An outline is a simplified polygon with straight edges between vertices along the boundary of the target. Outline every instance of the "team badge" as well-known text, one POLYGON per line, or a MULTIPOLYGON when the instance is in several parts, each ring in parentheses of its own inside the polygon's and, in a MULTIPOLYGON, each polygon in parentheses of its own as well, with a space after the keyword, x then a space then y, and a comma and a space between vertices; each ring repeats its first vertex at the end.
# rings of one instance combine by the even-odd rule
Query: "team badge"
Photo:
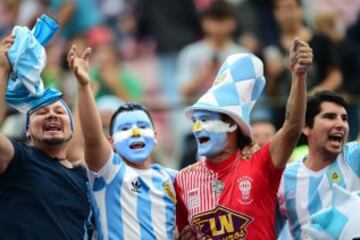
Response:
POLYGON ((174 203, 176 203, 176 197, 174 192, 172 188, 168 182, 166 182, 165 184, 164 182, 163 188, 165 192, 166 192, 168 196, 172 201, 174 203))
POLYGON ((341 180, 341 174, 337 171, 336 170, 331 172, 330 171, 330 176, 331 182, 339 184, 341 180))
POLYGON ((252 182, 253 182, 252 178, 247 176, 245 176, 238 179, 238 182, 241 195, 239 200, 241 204, 249 205, 250 204, 254 201, 253 200, 251 197, 252 182))

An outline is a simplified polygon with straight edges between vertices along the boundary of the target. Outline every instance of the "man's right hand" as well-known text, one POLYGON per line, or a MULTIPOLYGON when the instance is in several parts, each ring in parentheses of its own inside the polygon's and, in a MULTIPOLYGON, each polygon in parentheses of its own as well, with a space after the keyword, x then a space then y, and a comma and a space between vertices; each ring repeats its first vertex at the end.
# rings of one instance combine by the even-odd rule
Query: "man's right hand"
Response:
POLYGON ((84 86, 89 84, 90 83, 89 70, 89 60, 91 53, 91 48, 87 48, 81 55, 82 56, 78 56, 76 52, 76 47, 77 46, 73 45, 70 50, 68 54, 67 60, 70 68, 73 72, 74 73, 79 85, 84 86))
POLYGON ((7 53, 10 48, 14 42, 16 37, 9 35, 1 41, 0 48, 0 69, 3 73, 7 75, 10 73, 11 67, 10 63, 7 56, 7 53))

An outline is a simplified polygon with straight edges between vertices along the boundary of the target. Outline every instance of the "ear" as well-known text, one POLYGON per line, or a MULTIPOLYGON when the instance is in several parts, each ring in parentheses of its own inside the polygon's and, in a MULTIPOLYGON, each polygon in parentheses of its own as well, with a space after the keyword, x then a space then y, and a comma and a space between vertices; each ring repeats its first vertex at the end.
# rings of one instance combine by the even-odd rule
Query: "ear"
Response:
POLYGON ((31 135, 28 129, 25 134, 26 135, 26 139, 27 137, 30 141, 31 139, 31 135))
POLYGON ((154 130, 154 142, 156 146, 157 144, 158 141, 157 140, 157 131, 154 130))
POLYGON ((310 134, 311 129, 308 127, 304 127, 302 131, 302 132, 307 138, 310 134))

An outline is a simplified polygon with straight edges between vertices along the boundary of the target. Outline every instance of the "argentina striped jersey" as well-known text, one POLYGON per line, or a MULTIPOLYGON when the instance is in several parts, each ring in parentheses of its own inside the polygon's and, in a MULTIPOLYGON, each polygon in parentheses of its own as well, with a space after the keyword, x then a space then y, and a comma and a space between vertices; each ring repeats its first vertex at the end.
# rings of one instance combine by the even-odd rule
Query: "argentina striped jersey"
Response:
POLYGON ((278 197, 280 213, 281 217, 288 219, 290 231, 294 239, 307 239, 302 230, 302 226, 310 221, 310 216, 322 209, 330 207, 331 203, 333 188, 333 184, 335 183, 348 190, 354 192, 360 192, 360 144, 357 142, 350 142, 344 146, 342 153, 338 155, 337 159, 333 163, 321 170, 316 172, 309 169, 304 165, 303 161, 297 161, 289 165, 284 172, 279 188, 278 197))
POLYGON ((110 156, 105 166, 97 173, 89 171, 89 179, 92 186, 92 191, 94 199, 94 206, 98 235, 98 239, 129 239, 133 240, 140 239, 144 240, 157 239, 173 239, 175 228, 175 204, 176 198, 173 183, 176 171, 165 168, 157 164, 152 164, 149 169, 136 169, 125 164, 117 154, 113 152, 110 156))

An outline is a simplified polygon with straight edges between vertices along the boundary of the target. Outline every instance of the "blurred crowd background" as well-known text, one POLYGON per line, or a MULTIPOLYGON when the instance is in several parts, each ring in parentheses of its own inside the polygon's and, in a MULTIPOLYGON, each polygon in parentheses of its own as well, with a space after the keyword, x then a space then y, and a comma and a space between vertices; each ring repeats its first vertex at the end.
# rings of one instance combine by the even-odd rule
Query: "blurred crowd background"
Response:
MULTIPOLYGON (((314 51, 314 63, 309 73, 308 87, 310 94, 318 90, 331 90, 344 94, 350 103, 349 115, 350 133, 349 140, 357 139, 359 132, 360 92, 360 0, 354 0, 157 0, 1 0, 0 5, 0 38, 7 36, 15 25, 32 27, 39 16, 45 13, 56 19, 61 25, 59 32, 47 49, 47 66, 43 72, 42 79, 47 87, 55 87, 63 91, 64 97, 69 104, 73 105, 76 99, 77 89, 76 81, 68 69, 66 61, 67 52, 72 44, 76 44, 79 52, 88 46, 92 46, 91 73, 98 109, 102 117, 104 132, 108 135, 108 125, 111 115, 123 101, 135 101, 144 104, 152 114, 158 137, 158 144, 154 153, 154 160, 173 168, 184 166, 196 159, 196 146, 191 133, 191 123, 183 114, 183 109, 197 100, 212 83, 221 64, 229 54, 243 52, 251 52, 264 60, 267 83, 265 91, 255 107, 252 116, 252 124, 263 127, 253 132, 255 137, 267 137, 280 127, 284 119, 284 110, 291 80, 288 65, 288 52, 293 38, 297 36, 309 43, 314 51)), ((7 114, 0 116, 0 126, 6 135, 24 141, 25 117, 8 108, 7 114)))

